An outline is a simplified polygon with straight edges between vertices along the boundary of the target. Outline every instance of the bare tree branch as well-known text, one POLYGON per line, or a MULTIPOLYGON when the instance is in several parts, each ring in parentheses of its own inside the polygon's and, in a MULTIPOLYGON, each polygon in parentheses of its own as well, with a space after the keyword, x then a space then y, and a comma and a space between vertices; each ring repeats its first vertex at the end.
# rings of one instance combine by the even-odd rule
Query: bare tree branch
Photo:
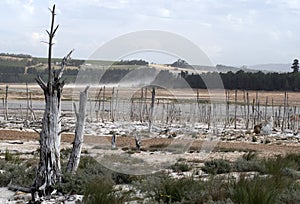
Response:
POLYGON ((54 36, 59 26, 60 25, 57 25, 52 34, 54 36))
POLYGON ((76 117, 77 119, 79 116, 79 114, 75 103, 73 103, 73 106, 76 117))
POLYGON ((74 50, 73 48, 68 54, 68 55, 64 57, 61 63, 61 69, 60 69, 58 74, 57 77, 58 80, 61 79, 62 76, 66 65, 66 63, 70 58, 71 55, 74 50))
MULTIPOLYGON (((54 33, 54 27, 55 11, 55 5, 53 5, 52 11, 50 8, 50 10, 52 14, 51 24, 50 31, 49 40, 48 57, 48 84, 50 84, 52 80, 53 77, 52 72, 51 62, 52 58, 52 44, 53 46, 52 41, 54 36, 53 31, 54 33)), ((50 91, 51 93, 52 88, 53 87, 49 86, 50 91)))
POLYGON ((62 130, 58 133, 61 134, 65 132, 69 132, 71 130, 69 129, 66 129, 62 130))
POLYGON ((36 133, 40 134, 40 131, 39 131, 35 129, 33 129, 36 133))
POLYGON ((46 84, 40 76, 38 74, 37 78, 35 78, 36 81, 41 88, 45 91, 47 89, 47 85, 46 84))

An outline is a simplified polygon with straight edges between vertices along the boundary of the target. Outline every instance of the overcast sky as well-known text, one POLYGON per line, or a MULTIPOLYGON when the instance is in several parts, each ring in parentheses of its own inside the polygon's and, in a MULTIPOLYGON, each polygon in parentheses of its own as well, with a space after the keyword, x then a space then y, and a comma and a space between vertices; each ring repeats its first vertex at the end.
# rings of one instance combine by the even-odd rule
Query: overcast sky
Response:
POLYGON ((0 31, 1 35, 0 46, 0 52, 17 53, 24 53, 36 56, 47 56, 46 45, 40 42, 48 40, 45 30, 49 28, 50 18, 50 13, 48 9, 55 3, 57 8, 57 16, 56 21, 60 26, 55 39, 56 44, 54 50, 55 57, 63 57, 70 49, 75 48, 74 58, 86 59, 100 46, 118 36, 135 31, 146 30, 158 30, 171 32, 182 36, 190 40, 202 49, 208 56, 214 64, 223 64, 240 66, 267 63, 291 63, 294 58, 300 58, 300 0, 168 0, 162 1, 154 0, 150 1, 142 0, 61 0, 54 1, 37 0, 1 0, 0 5, 0 31))

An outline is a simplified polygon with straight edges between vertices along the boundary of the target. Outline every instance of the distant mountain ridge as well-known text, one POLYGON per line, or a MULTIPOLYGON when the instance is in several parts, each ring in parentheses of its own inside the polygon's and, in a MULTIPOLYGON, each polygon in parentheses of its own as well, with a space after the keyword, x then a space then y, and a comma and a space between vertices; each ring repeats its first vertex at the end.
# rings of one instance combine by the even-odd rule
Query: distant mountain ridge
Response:
POLYGON ((282 72, 280 73, 286 72, 290 72, 292 71, 291 66, 291 64, 285 64, 277 63, 279 64, 272 63, 274 64, 264 64, 252 65, 248 66, 249 69, 260 70, 260 71, 275 72, 282 72))

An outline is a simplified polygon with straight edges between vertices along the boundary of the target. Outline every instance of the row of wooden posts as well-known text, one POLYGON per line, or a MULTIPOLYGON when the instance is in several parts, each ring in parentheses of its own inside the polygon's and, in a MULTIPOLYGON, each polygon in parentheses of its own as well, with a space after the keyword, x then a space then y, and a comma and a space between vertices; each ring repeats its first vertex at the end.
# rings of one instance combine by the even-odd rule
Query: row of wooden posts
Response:
MULTIPOLYGON (((234 96, 230 98, 232 91, 227 90, 225 103, 211 103, 206 99, 201 98, 200 90, 197 90, 196 99, 181 102, 179 99, 172 99, 156 98, 156 87, 145 87, 140 89, 140 93, 127 99, 119 97, 119 90, 115 88, 108 92, 105 86, 99 88, 95 96, 89 97, 88 119, 98 122, 126 120, 145 122, 149 122, 149 132, 152 129, 153 123, 157 122, 166 124, 186 122, 197 123, 195 122, 206 123, 208 128, 210 128, 215 125, 216 121, 223 124, 225 128, 230 127, 238 128, 239 120, 243 120, 243 126, 240 128, 252 129, 254 125, 268 119, 272 115, 274 122, 274 127, 281 128, 281 130, 288 129, 294 129, 298 127, 299 111, 297 105, 291 106, 289 103, 289 97, 288 92, 284 92, 283 105, 275 105, 274 99, 266 96, 264 101, 260 101, 259 92, 257 91, 255 97, 250 99, 248 91, 242 91, 242 101, 238 101, 238 91, 234 90, 234 96)), ((26 120, 36 120, 36 116, 32 102, 31 92, 26 83, 26 120)), ((8 121, 9 115, 8 104, 9 86, 6 86, 3 98, 3 111, 4 119, 8 121)), ((20 107, 21 112, 22 114, 22 107, 20 107)))

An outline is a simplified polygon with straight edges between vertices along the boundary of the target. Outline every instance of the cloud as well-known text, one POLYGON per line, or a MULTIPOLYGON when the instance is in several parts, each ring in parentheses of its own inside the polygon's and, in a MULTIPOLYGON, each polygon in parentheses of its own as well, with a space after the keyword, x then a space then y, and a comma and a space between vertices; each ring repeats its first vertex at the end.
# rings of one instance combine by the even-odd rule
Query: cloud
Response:
POLYGON ((236 17, 231 14, 228 14, 226 17, 227 21, 234 26, 239 26, 243 23, 243 19, 239 17, 236 17))
POLYGON ((163 8, 159 8, 158 10, 158 14, 160 17, 167 18, 171 17, 171 11, 169 9, 163 8))
POLYGON ((33 14, 35 10, 35 8, 33 4, 35 2, 33 0, 29 0, 25 3, 23 3, 23 6, 25 9, 26 10, 31 14, 33 14))
POLYGON ((221 46, 217 45, 210 45, 208 46, 207 46, 204 48, 205 52, 209 58, 214 58, 219 56, 222 55, 223 49, 221 46))
POLYGON ((270 31, 270 33, 269 33, 272 40, 275 41, 280 41, 281 37, 281 32, 276 30, 272 30, 274 31, 270 31))
POLYGON ((33 14, 35 10, 34 4, 34 0, 22 0, 24 1, 18 0, 5 0, 5 3, 14 7, 21 10, 25 11, 30 14, 33 14))
POLYGON ((48 40, 48 36, 44 33, 37 32, 33 32, 29 34, 28 34, 31 43, 36 46, 37 45, 41 45, 42 42, 46 42, 48 40))
POLYGON ((274 7, 278 9, 276 10, 283 12, 283 13, 287 12, 291 12, 295 14, 295 13, 298 14, 300 13, 300 0, 266 0, 265 2, 266 4, 274 7))

